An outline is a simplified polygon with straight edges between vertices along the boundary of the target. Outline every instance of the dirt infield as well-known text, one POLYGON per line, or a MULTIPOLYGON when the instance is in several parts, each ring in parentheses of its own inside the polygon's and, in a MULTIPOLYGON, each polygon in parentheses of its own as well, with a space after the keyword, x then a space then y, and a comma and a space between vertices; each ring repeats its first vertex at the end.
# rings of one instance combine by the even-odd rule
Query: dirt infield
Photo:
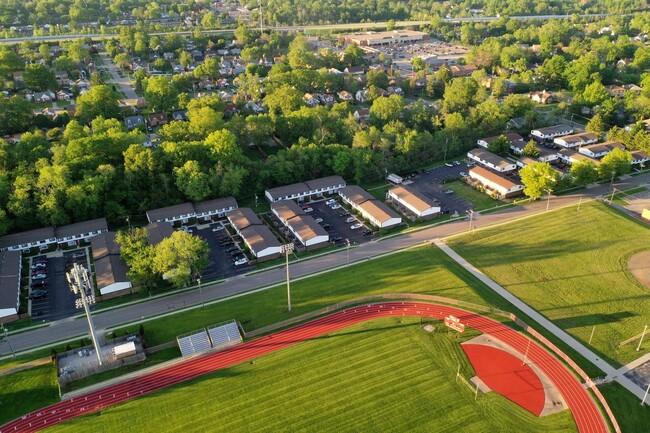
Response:
POLYGON ((608 428, 598 406, 578 380, 558 361, 548 352, 525 336, 490 318, 454 307, 424 302, 386 302, 353 307, 258 339, 249 341, 224 351, 199 356, 150 374, 88 393, 27 414, 0 427, 0 433, 18 432, 25 433, 35 432, 76 417, 99 411, 105 408, 206 374, 221 369, 258 357, 264 354, 292 346, 306 340, 324 335, 357 323, 384 317, 412 316, 433 318, 440 320, 450 315, 460 318, 464 324, 486 334, 494 336, 520 353, 527 351, 529 362, 537 365, 565 397, 566 403, 571 411, 580 433, 608 433, 608 428))
POLYGON ((631 257, 628 262, 628 268, 631 273, 641 284, 647 288, 650 288, 650 250, 646 251, 643 251, 636 254, 631 257))

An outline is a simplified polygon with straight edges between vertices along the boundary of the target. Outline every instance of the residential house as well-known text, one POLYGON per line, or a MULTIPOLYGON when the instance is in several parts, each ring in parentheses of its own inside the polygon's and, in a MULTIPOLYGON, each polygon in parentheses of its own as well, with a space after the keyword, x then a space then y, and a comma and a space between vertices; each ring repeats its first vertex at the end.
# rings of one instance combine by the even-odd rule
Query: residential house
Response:
POLYGON ((312 248, 326 245, 329 240, 329 236, 326 230, 316 222, 314 218, 304 212, 304 210, 292 200, 283 200, 271 203, 271 210, 296 238, 301 243, 308 248, 312 248))
POLYGON ((68 246, 77 246, 80 242, 88 240, 95 236, 108 231, 108 226, 105 217, 96 219, 75 223, 55 228, 55 233, 57 242, 61 247, 68 246))
POLYGON ((48 90, 49 91, 41 92, 36 92, 33 97, 35 102, 40 103, 49 103, 55 100, 56 96, 53 92, 48 90))
POLYGON ((353 102, 354 100, 354 98, 352 94, 347 91, 343 90, 345 91, 338 92, 338 94, 337 94, 340 100, 344 102, 353 102))
POLYGON ((237 200, 230 196, 201 202, 193 204, 196 218, 205 221, 209 221, 214 217, 222 218, 229 212, 236 209, 238 206, 237 200))
POLYGON ((594 144, 583 146, 578 149, 578 152, 588 156, 592 158, 598 158, 602 157, 606 155, 616 148, 621 149, 625 149, 625 147, 622 143, 610 141, 607 142, 594 144))
POLYGON ((366 122, 369 120, 370 116, 370 110, 366 108, 361 108, 363 109, 359 109, 355 110, 354 114, 353 114, 356 119, 361 122, 366 122))
POLYGON ((107 299, 129 293, 131 293, 132 284, 129 280, 127 276, 128 269, 126 264, 120 256, 120 246, 115 240, 117 232, 105 232, 92 238, 91 245, 97 288, 102 295, 103 299, 107 299))
POLYGON ((38 247, 41 250, 46 250, 56 245, 57 239, 54 227, 46 227, 18 233, 11 234, 0 237, 0 251, 20 251, 38 247))
POLYGON ((334 96, 330 94, 319 94, 315 96, 317 96, 321 104, 331 107, 336 101, 334 96))
POLYGON ((631 163, 633 166, 636 165, 645 165, 650 159, 649 155, 645 152, 641 150, 635 150, 630 152, 633 158, 631 163))
POLYGON ((6 321, 17 319, 20 305, 20 294, 21 286, 20 282, 21 276, 21 253, 17 251, 2 251, 0 254, 0 323, 6 321))
POLYGON ((316 94, 314 95, 309 93, 305 93, 303 97, 303 100, 308 106, 313 107, 320 104, 319 99, 316 94))
POLYGON ((367 98, 368 100, 368 90, 366 89, 361 89, 363 90, 358 90, 355 95, 355 97, 356 101, 362 103, 366 101, 367 98))
POLYGON ((56 94, 56 99, 59 101, 68 101, 71 99, 71 95, 66 92, 59 90, 56 94))
POLYGON ((643 88, 635 84, 626 84, 622 86, 627 92, 631 92, 638 96, 643 90, 643 88))
POLYGON ((346 183, 341 176, 330 176, 304 182, 273 188, 266 190, 265 195, 267 199, 271 203, 282 200, 297 200, 302 201, 305 199, 311 199, 315 197, 322 197, 327 194, 334 194, 341 188, 345 187, 346 183))
POLYGON ((577 152, 573 150, 563 148, 558 151, 558 156, 559 160, 568 165, 571 165, 576 162, 581 161, 589 161, 596 165, 600 164, 599 160, 593 158, 585 154, 577 152))
POLYGON ((157 114, 152 114, 147 116, 147 124, 152 127, 156 127, 164 125, 168 123, 169 122, 168 117, 166 113, 155 113, 157 114))
POLYGON ((138 115, 134 116, 125 117, 124 122, 128 129, 131 130, 140 127, 144 127, 145 125, 145 120, 143 116, 141 115, 138 115))
POLYGON ((494 196, 499 199, 502 199, 519 195, 523 192, 524 186, 520 183, 516 182, 484 168, 476 166, 478 167, 472 167, 469 171, 470 182, 475 186, 479 185, 483 187, 489 195, 494 196))
POLYGON ((401 217, 384 203, 376 199, 366 191, 357 185, 351 185, 340 189, 338 192, 344 202, 351 206, 373 225, 379 228, 390 228, 400 224, 402 221, 401 217))
POLYGON ((584 132, 555 138, 553 141, 556 145, 567 148, 581 147, 582 146, 597 143, 599 139, 598 135, 588 132, 584 132))
POLYGON ((574 132, 574 128, 568 125, 558 124, 558 125, 542 128, 531 130, 531 136, 534 138, 544 140, 549 140, 558 137, 572 134, 574 132))
MULTIPOLYGON (((513 148, 513 144, 517 144, 523 142, 525 146, 525 141, 521 135, 517 133, 507 133, 502 135, 508 139, 511 148, 513 148)), ((498 136, 493 136, 477 140, 477 145, 487 149, 490 143, 495 140, 501 137, 501 135, 497 135, 498 136)), ((512 150, 516 153, 521 153, 514 150, 512 150)))
POLYGON ((343 70, 345 74, 354 75, 361 75, 365 74, 365 68, 362 66, 355 66, 351 67, 347 67, 343 70))
POLYGON ((469 64, 471 65, 454 65, 450 66, 450 70, 453 76, 456 77, 469 77, 477 68, 476 66, 469 64))
POLYGON ((186 121, 188 120, 187 111, 185 110, 179 110, 172 112, 172 119, 175 121, 186 121))
POLYGON ((417 218, 431 218, 439 214, 441 209, 440 205, 436 201, 429 198, 417 190, 405 185, 397 186, 388 191, 387 196, 387 200, 391 201, 394 204, 396 204, 407 213, 413 214, 417 218))
POLYGON ((616 97, 621 98, 625 96, 626 89, 624 87, 617 85, 607 85, 609 86, 605 86, 607 90, 608 95, 612 97, 616 97))
POLYGON ((182 204, 174 205, 170 206, 147 211, 146 214, 147 218, 150 223, 161 222, 167 222, 172 223, 179 221, 183 224, 188 223, 190 219, 196 217, 194 206, 190 203, 184 203, 182 204))
POLYGON ((535 92, 531 92, 529 95, 532 101, 538 103, 543 104, 547 104, 555 102, 557 102, 557 98, 551 92, 543 91, 539 91, 535 92))
POLYGON ((490 168, 498 172, 505 173, 512 171, 516 169, 516 164, 486 150, 477 148, 467 152, 467 157, 480 164, 490 168))
POLYGON ((281 247, 282 245, 271 231, 250 208, 238 208, 228 213, 227 217, 231 225, 235 231, 242 239, 253 255, 259 261, 271 259, 277 257, 281 254, 281 247))

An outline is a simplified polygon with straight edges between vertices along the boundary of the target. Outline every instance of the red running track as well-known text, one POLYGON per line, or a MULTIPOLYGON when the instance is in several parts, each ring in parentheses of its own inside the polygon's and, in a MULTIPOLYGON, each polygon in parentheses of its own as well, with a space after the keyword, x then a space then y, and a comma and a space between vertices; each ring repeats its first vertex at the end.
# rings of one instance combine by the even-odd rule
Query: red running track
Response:
MULTIPOLYGON (((411 302, 390 302, 373 304, 352 308, 258 339, 243 343, 225 351, 207 354, 167 368, 69 400, 60 402, 28 414, 0 427, 0 433, 19 432, 34 432, 70 419, 91 413, 130 399, 219 370, 304 341, 325 334, 365 321, 392 316, 416 316, 442 319, 450 314, 459 317, 466 325, 499 339, 521 353, 525 351, 528 344, 528 338, 491 319, 457 308, 429 303, 411 302)), ((554 384, 562 394, 574 417, 579 432, 584 433, 608 432, 607 425, 596 404, 580 383, 565 367, 543 348, 532 342, 528 351, 529 362, 533 362, 554 384)))

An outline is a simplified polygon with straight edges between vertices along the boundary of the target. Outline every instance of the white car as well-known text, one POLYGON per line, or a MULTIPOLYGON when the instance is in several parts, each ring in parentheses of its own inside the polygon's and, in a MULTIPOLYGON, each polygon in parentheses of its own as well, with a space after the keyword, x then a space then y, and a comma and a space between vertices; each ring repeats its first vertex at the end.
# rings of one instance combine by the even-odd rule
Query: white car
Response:
POLYGON ((320 224, 321 223, 323 222, 323 219, 321 218, 315 218, 315 222, 320 224))
POLYGON ((466 177, 468 175, 464 172, 460 172, 460 176, 462 177, 466 177))
POLYGON ((303 209, 305 213, 308 213, 313 212, 313 208, 311 207, 307 207, 303 209))
POLYGON ((236 260, 234 264, 237 266, 243 265, 248 263, 248 259, 246 258, 243 258, 236 260))
POLYGON ((326 205, 330 206, 336 203, 336 200, 334 199, 330 199, 326 201, 326 205))
POLYGON ((212 228, 213 233, 214 232, 218 232, 224 230, 224 226, 223 225, 219 225, 212 228))
POLYGON ((363 227, 363 224, 361 223, 357 223, 353 225, 350 228, 353 230, 359 229, 363 227))
POLYGON ((347 218, 346 221, 348 223, 350 223, 356 221, 356 218, 351 216, 347 218))
POLYGON ((330 206, 332 210, 340 209, 341 207, 341 205, 337 203, 334 204, 330 206))

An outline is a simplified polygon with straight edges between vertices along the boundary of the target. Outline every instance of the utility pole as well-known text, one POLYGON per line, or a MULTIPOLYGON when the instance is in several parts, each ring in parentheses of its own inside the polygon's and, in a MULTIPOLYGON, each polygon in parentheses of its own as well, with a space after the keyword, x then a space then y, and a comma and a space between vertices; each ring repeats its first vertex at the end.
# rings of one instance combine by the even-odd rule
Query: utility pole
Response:
POLYGON ((350 243, 349 239, 346 238, 347 256, 347 266, 349 266, 350 262, 350 243))
POLYGON ((550 203, 551 191, 549 188, 547 191, 548 195, 547 198, 547 202, 546 211, 548 211, 550 206, 550 203))
POLYGON ((202 287, 201 278, 200 275, 197 279, 200 294, 201 302, 201 303, 203 307, 205 306, 203 297, 202 292, 202 287))
POLYGON ((469 210, 467 210, 466 213, 469 214, 470 217, 469 222, 468 232, 471 232, 472 228, 473 216, 475 212, 471 209, 469 210))
POLYGON ((4 324, 0 324, 0 342, 3 341, 7 342, 9 346, 12 353, 12 356, 15 357, 15 353, 11 344, 7 338, 8 334, 8 329, 4 328, 4 324))
POLYGON ((290 282, 289 265, 289 255, 294 249, 293 243, 289 243, 281 246, 281 253, 285 254, 286 262, 286 277, 287 289, 288 309, 289 313, 292 310, 291 303, 290 282))
POLYGON ((102 365, 101 348, 98 342, 93 323, 89 307, 89 304, 94 304, 95 300, 94 291, 89 277, 88 270, 77 263, 74 263, 72 268, 66 275, 69 286, 72 292, 80 296, 81 297, 74 302, 77 308, 84 308, 87 318, 91 336, 100 367, 102 365))

